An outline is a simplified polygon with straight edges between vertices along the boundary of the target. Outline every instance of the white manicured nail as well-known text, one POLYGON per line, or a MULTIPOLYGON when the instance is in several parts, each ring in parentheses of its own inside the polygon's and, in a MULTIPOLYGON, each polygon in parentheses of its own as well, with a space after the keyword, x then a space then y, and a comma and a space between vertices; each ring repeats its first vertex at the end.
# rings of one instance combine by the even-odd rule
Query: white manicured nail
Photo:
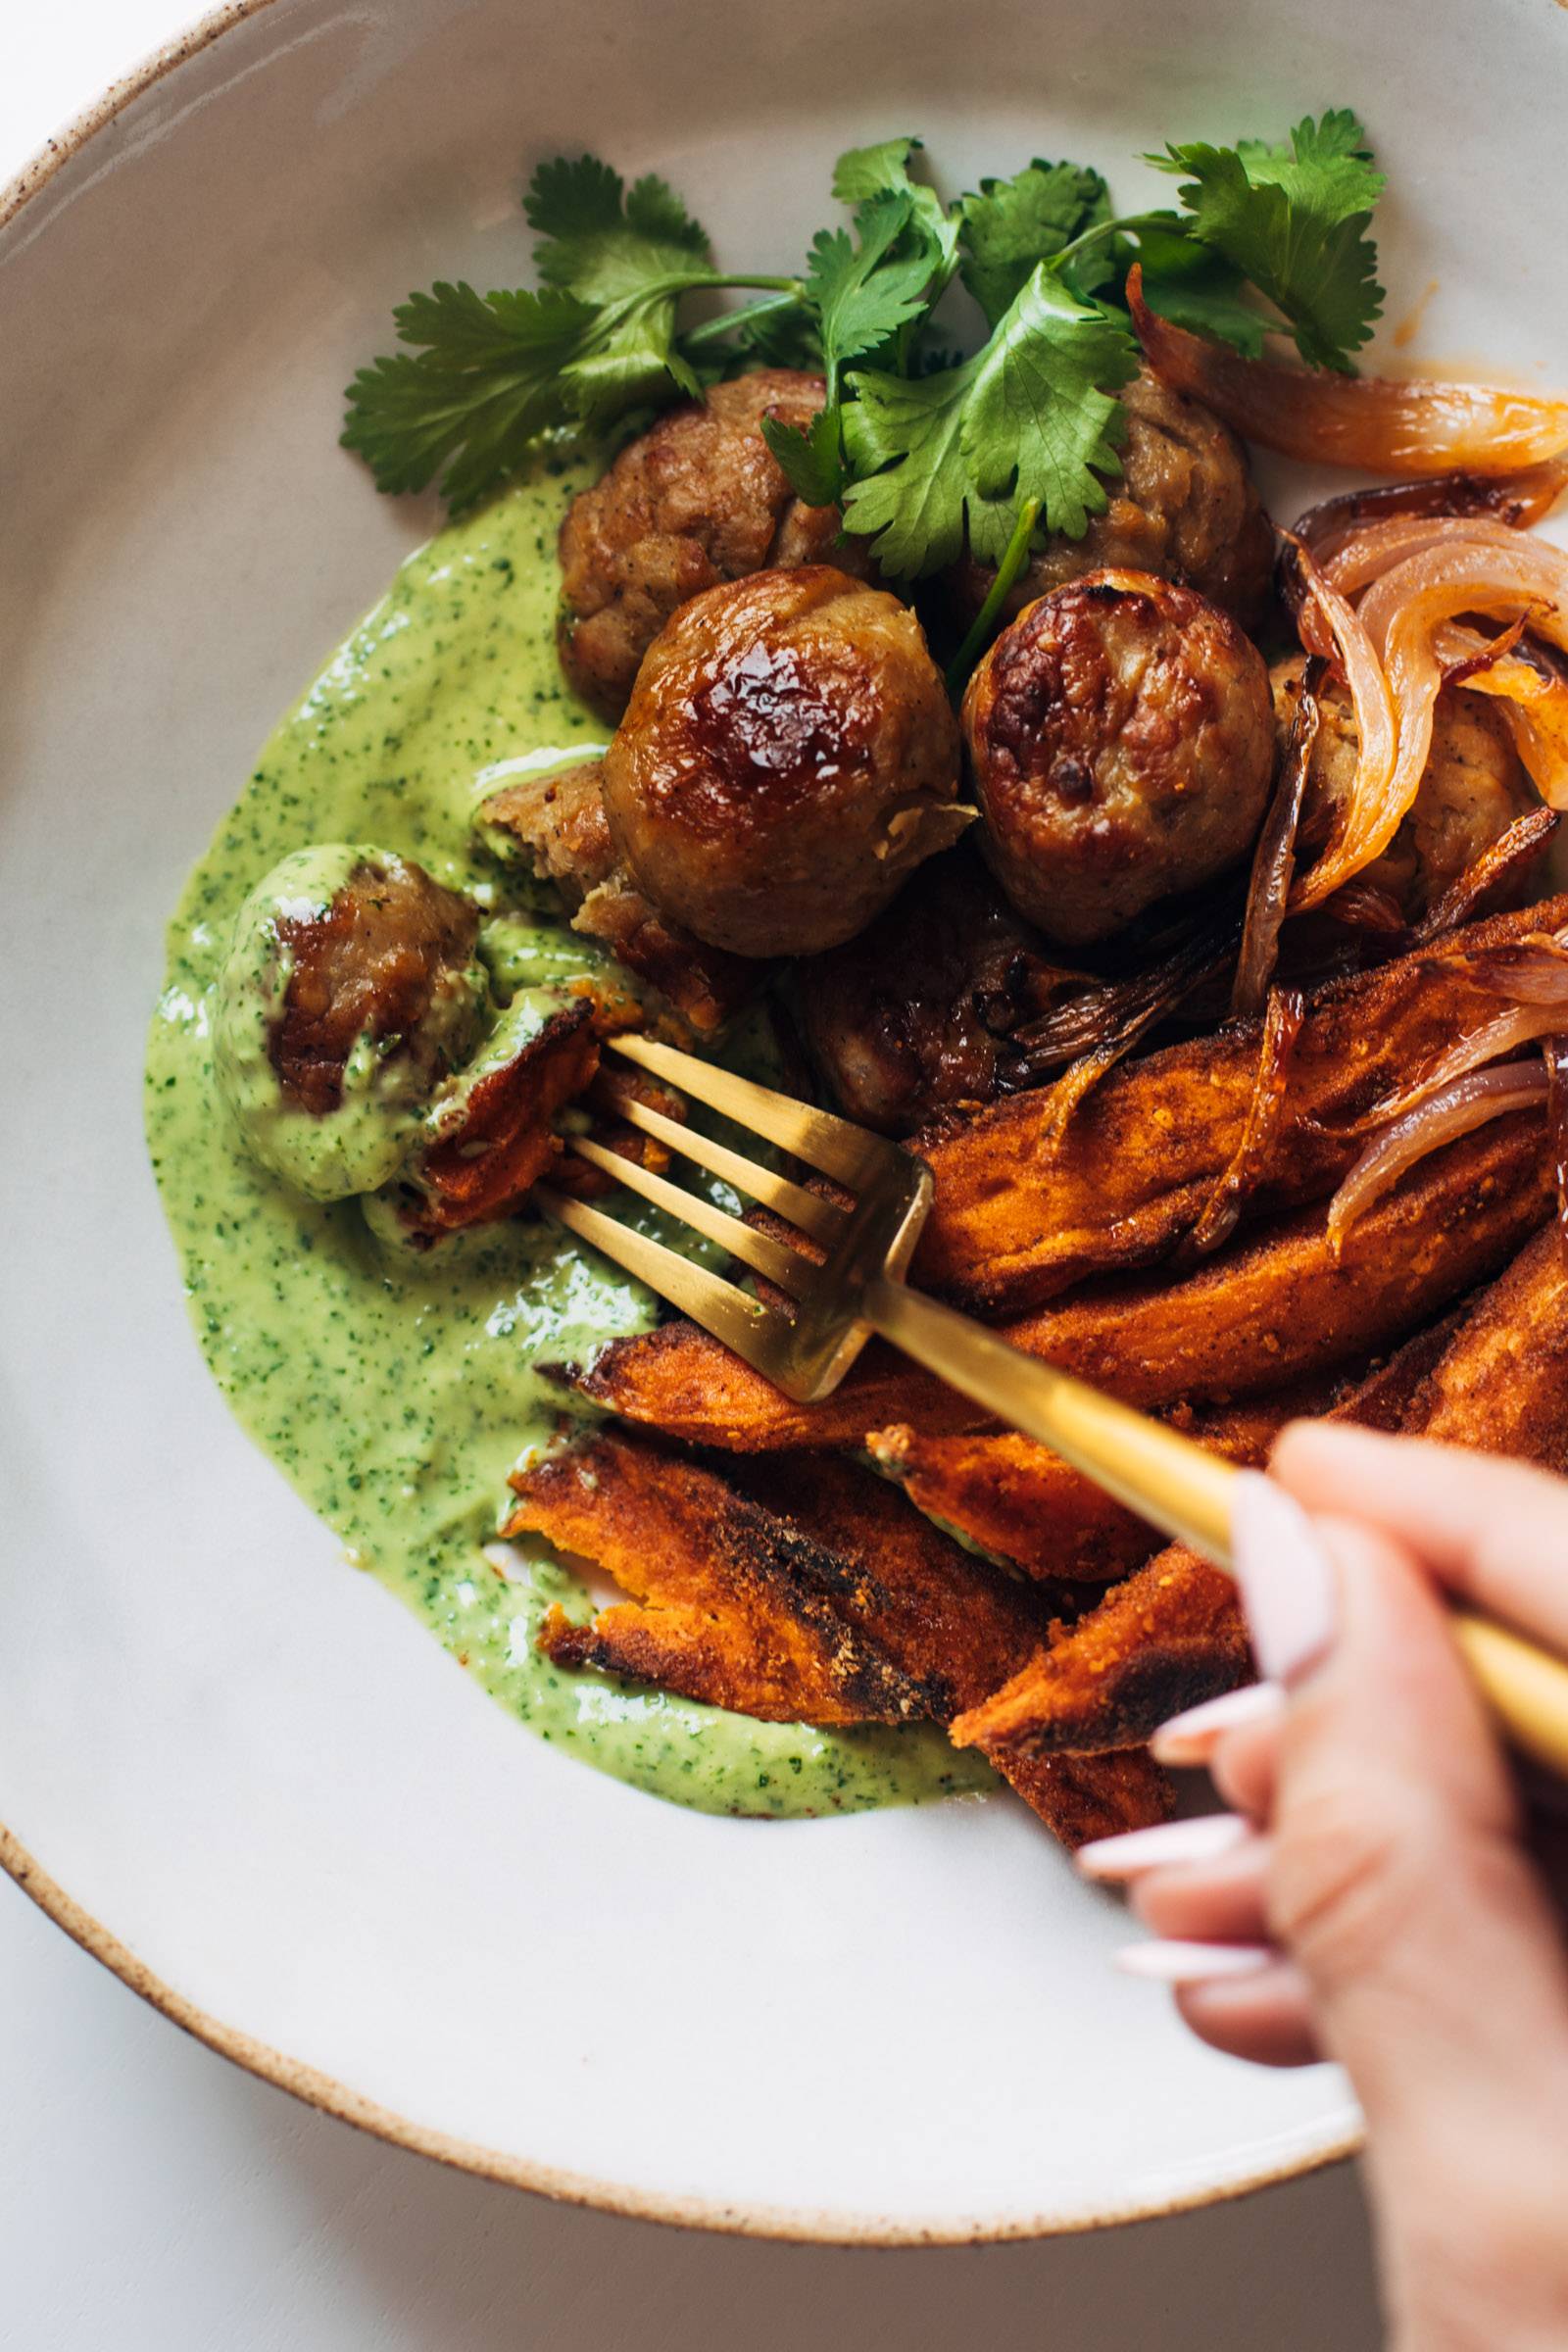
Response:
POLYGON ((1250 1824, 1239 1814, 1220 1813, 1167 1822, 1087 1843, 1076 1854, 1077 1868, 1091 1879, 1108 1881, 1130 1880, 1151 1869, 1211 1860, 1242 1844, 1250 1834, 1250 1824))
POLYGON ((1230 1691, 1170 1718, 1153 1733, 1151 1743, 1153 1754, 1163 1764, 1177 1766, 1205 1764, 1221 1738, 1236 1728, 1274 1719, 1283 1711, 1286 1696, 1276 1684, 1261 1682, 1230 1691))
POLYGON ((1237 1478, 1232 1522, 1232 1544, 1235 1570, 1255 1653, 1264 1677, 1287 1685, 1316 1662, 1332 1642, 1335 1620, 1334 1571, 1313 1523, 1298 1503, 1271 1479, 1258 1472, 1244 1472, 1237 1478))
POLYGON ((1171 1940, 1154 1940, 1123 1947, 1114 1955, 1115 1965, 1125 1973, 1177 1986, 1253 1975, 1274 1964, 1279 1956, 1272 1946, 1171 1940))

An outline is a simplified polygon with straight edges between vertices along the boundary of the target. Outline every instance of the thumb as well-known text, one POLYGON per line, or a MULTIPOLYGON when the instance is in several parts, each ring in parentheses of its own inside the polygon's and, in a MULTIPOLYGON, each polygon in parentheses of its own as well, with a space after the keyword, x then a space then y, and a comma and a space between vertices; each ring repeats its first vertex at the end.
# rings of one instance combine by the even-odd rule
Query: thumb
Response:
POLYGON ((1474 2184, 1478 2155, 1497 2139, 1499 2112, 1517 2132, 1533 2115, 1554 2155, 1548 2172, 1562 2181, 1558 2120, 1568 2099, 1568 1970, 1557 1918, 1521 1843, 1514 1785, 1446 1625, 1444 1605, 1413 1555, 1393 1537, 1344 1520, 1310 1519, 1268 1479, 1248 1477, 1236 1516, 1237 1570, 1261 1664, 1292 1691, 1280 1733, 1266 1908, 1271 1933, 1291 1950, 1310 1985, 1321 2044, 1349 2070, 1366 2113, 1373 2146, 1402 2180, 1474 2184))

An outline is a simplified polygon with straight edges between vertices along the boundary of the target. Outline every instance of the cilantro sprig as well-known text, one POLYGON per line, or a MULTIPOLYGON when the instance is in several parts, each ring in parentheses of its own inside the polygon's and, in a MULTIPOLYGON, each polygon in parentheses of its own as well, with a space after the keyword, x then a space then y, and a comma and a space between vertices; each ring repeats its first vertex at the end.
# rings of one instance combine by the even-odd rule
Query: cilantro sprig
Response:
POLYGON ((798 494, 812 505, 841 504, 847 531, 867 537, 887 575, 916 578, 968 550, 991 564, 1016 559, 1034 527, 1080 536, 1119 471, 1120 392, 1139 363, 1120 290, 1136 259, 1152 309, 1257 357, 1271 335, 1290 334, 1307 365, 1348 370, 1382 308, 1369 221, 1383 185, 1356 117, 1343 110, 1298 122, 1286 143, 1184 144, 1145 159, 1177 179, 1177 208, 1117 216, 1102 175, 1084 164, 1039 160, 947 203, 916 170, 920 142, 906 135, 852 150, 838 160, 831 191, 849 217, 815 234, 799 276, 722 273, 706 231, 664 181, 649 175, 630 186, 594 156, 541 165, 523 199, 540 288, 479 292, 466 283, 438 283, 394 313, 401 349, 363 368, 349 389, 344 442, 368 459, 382 490, 418 490, 437 478, 454 507, 471 503, 505 480, 546 434, 612 431, 735 368, 769 363, 820 369, 827 389, 822 413, 805 430, 765 418, 762 431, 798 494), (737 287, 763 299, 699 318, 699 301, 737 287))
POLYGON ((714 270, 709 236, 663 181, 650 174, 626 192, 621 177, 596 157, 542 164, 530 183, 523 210, 538 238, 534 259, 543 288, 480 294, 464 281, 411 296, 393 315, 399 338, 411 350, 375 359, 350 384, 343 443, 367 459, 382 491, 421 490, 442 470, 442 491, 454 508, 469 504, 501 482, 545 432, 563 427, 607 428, 624 414, 703 389, 697 365, 675 338, 679 304, 692 292, 745 286, 798 295, 799 281, 775 276, 732 277, 714 270))

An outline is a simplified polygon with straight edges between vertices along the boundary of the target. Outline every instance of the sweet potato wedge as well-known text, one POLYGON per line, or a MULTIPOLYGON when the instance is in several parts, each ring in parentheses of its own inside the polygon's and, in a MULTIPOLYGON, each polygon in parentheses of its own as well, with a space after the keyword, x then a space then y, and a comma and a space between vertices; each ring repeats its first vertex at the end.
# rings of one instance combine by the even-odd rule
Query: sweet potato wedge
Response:
MULTIPOLYGON (((912 1280, 993 1317, 1014 1317, 1088 1276, 1137 1267, 1168 1251, 1195 1224, 1244 1133, 1259 1058, 1262 1023, 1246 1020, 1141 1059, 1107 1075, 1058 1137, 1052 1134, 1045 1096, 1025 1092, 997 1103, 956 1131, 914 1139, 936 1176, 936 1202, 915 1258, 912 1280)), ((1283 1112, 1242 1208, 1247 1221, 1256 1222, 1330 1193, 1358 1155, 1362 1142, 1347 1132, 1365 1112, 1495 1007, 1456 966, 1456 956, 1568 922, 1568 897, 1478 923, 1424 951, 1318 992, 1292 1050, 1283 1112)))
MULTIPOLYGON (((1004 1329, 1012 1342, 1144 1407, 1262 1395, 1381 1350, 1495 1271, 1548 1214, 1542 1120, 1518 1113, 1432 1154, 1353 1226, 1339 1261, 1328 1245, 1325 1207, 1316 1204, 1247 1238, 1182 1280, 1135 1278, 1093 1285, 1004 1329)), ((612 1342, 586 1370, 568 1376, 585 1395, 624 1417, 704 1446, 739 1451, 858 1447, 868 1432, 904 1422, 925 1436, 957 1435, 986 1425, 978 1409, 881 1343, 872 1343, 833 1396, 817 1405, 795 1405, 724 1347, 689 1323, 676 1320, 644 1337, 612 1342)))
MULTIPOLYGON (((954 1727, 958 1742, 972 1739, 993 1761, 998 1747, 1044 1752, 1146 1740, 1162 1716, 1248 1679, 1251 1665, 1229 1580, 1183 1546, 1171 1546, 1121 1586, 1004 1690, 954 1727)), ((1375 1428, 1502 1454, 1560 1471, 1568 1468, 1568 1264, 1554 1224, 1526 1245, 1501 1276, 1466 1310, 1406 1347, 1332 1414, 1375 1428)))
MULTIPOLYGON (((852 1463, 828 1456, 744 1465, 745 1492, 705 1465, 619 1433, 607 1433, 514 1479, 519 1502, 506 1533, 537 1533, 601 1564, 637 1598, 576 1626, 558 1608, 546 1620, 540 1642, 556 1663, 615 1671, 767 1720, 805 1720, 827 1726, 929 1719, 945 1724, 1017 1667, 1050 1638, 1054 1597, 1049 1589, 1022 1586, 948 1541, 891 1489, 852 1463)), ((1024 1798, 1068 1841, 1164 1817, 1169 1783, 1148 1759, 1108 1758, 1018 1760, 1013 1770, 1024 1798)))
MULTIPOLYGON (((852 1597, 837 1600, 855 1625, 923 1691, 935 1721, 946 1724, 994 1685, 998 1660, 1024 1661, 1049 1641, 1058 1608, 1075 1608, 1082 1596, 1057 1584, 1025 1586, 963 1549, 904 1501, 890 1486, 840 1456, 745 1457, 727 1467, 729 1480, 850 1565, 858 1581, 852 1597)), ((998 1756, 997 1769, 1067 1846, 1163 1819, 1174 1799, 1170 1780, 1144 1749, 1075 1758, 998 1756)))
POLYGON ((503 1532, 510 1537, 533 1532, 603 1566, 635 1601, 606 1608, 588 1625, 573 1624, 558 1606, 546 1618, 540 1644, 558 1664, 597 1666, 768 1721, 808 1721, 823 1726, 912 1721, 930 1713, 926 1697, 906 1674, 855 1633, 834 1600, 848 1596, 854 1571, 812 1542, 736 1493, 710 1470, 623 1435, 606 1432, 588 1444, 553 1455, 513 1479, 518 1502, 503 1532))
MULTIPOLYGON (((1144 1740, 1167 1717, 1252 1679, 1251 1654, 1232 1579, 1183 1544, 1170 1544, 1106 1595, 1103 1602, 1031 1661, 1015 1679, 953 1726, 956 1744, 976 1744, 1000 1768, 1007 1755, 1114 1750, 1144 1740)), ((1455 1332, 1454 1317, 1410 1342, 1344 1397, 1331 1414, 1386 1431, 1400 1428, 1455 1332)))
POLYGON ((1069 1851, 1093 1839, 1146 1827, 1168 1817, 1174 1806, 1174 1784, 1145 1745, 1123 1750, 1077 1755, 1000 1753, 989 1759, 1069 1851))
POLYGON ((460 1124, 426 1148, 413 1169, 410 1191, 418 1197, 407 1219, 415 1230, 433 1236, 512 1214, 563 1150, 553 1124, 558 1111, 587 1087, 599 1065, 600 1052, 593 1000, 586 996, 549 1014, 534 1037, 503 1064, 479 1078, 466 1094, 460 1124))
MULTIPOLYGON (((1159 1546, 1156 1531, 1048 1448, 1013 1432, 931 1438, 904 1425, 869 1435, 866 1444, 873 1458, 920 1510, 989 1556, 1033 1577, 1104 1583, 1126 1574, 1159 1546)), ((1262 1462, 1285 1419, 1328 1410, 1346 1384, 1332 1376, 1252 1402, 1229 1407, 1174 1408, 1167 1418, 1227 1458, 1248 1464, 1262 1462)))
POLYGON ((1401 1426, 1432 1441, 1511 1456, 1558 1472, 1568 1471, 1568 1250, 1554 1222, 1536 1237, 1478 1303, 1429 1376, 1401 1426))

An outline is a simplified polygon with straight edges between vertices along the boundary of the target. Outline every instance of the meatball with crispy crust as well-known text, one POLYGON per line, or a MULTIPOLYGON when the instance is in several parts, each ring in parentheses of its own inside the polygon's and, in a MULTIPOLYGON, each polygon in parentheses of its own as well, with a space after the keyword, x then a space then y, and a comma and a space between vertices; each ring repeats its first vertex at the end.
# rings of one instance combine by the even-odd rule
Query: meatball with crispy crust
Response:
POLYGON ((842 521, 837 507, 811 508, 800 502, 760 434, 764 415, 803 427, 820 411, 826 388, 821 377, 771 368, 714 386, 705 401, 673 409, 620 452, 603 479, 572 501, 560 533, 563 602, 558 647, 567 678, 584 700, 611 720, 624 710, 642 657, 662 625, 685 601, 713 586, 766 568, 829 562, 863 575, 871 569, 862 541, 840 544, 842 521))
MULTIPOLYGON (((1387 895, 1407 921, 1416 920, 1538 799, 1501 713, 1479 695, 1451 687, 1441 694, 1435 708, 1431 750, 1419 793, 1386 853, 1356 877, 1356 884, 1387 895)), ((1319 697, 1319 724, 1308 769, 1300 841, 1303 852, 1315 852, 1328 840, 1353 783, 1358 758, 1358 736, 1348 693, 1331 682, 1319 697)), ((1270 673, 1279 742, 1288 740, 1300 694, 1306 657, 1297 654, 1275 664, 1270 673)))
POLYGON ((956 805, 959 763, 958 727, 915 615, 893 597, 825 565, 763 572, 711 590, 681 608, 648 652, 626 715, 604 760, 603 798, 617 849, 643 893, 662 913, 710 944, 752 958, 817 952, 845 941, 882 909, 920 860, 956 839, 973 813, 956 805))
POLYGON ((1259 654, 1232 620, 1192 591, 1142 572, 1103 569, 1067 584, 1034 603, 1004 631, 972 676, 963 704, 963 722, 986 854, 1012 906, 1055 940, 1077 947, 1107 938, 1162 897, 1194 888, 1240 858, 1250 847, 1266 804, 1275 759, 1268 674, 1259 654))
MULTIPOLYGON (((1228 426, 1203 406, 1167 386, 1145 366, 1120 394, 1126 421, 1121 476, 1108 484, 1109 504, 1078 540, 1054 534, 1032 559, 1005 602, 1008 618, 1048 591, 1096 568, 1117 567, 1145 570, 1195 589, 1250 632, 1267 608, 1274 558, 1274 532, 1252 484, 1244 448, 1228 426)), ((948 576, 956 615, 964 627, 977 613, 995 576, 992 567, 964 559, 948 576)))

